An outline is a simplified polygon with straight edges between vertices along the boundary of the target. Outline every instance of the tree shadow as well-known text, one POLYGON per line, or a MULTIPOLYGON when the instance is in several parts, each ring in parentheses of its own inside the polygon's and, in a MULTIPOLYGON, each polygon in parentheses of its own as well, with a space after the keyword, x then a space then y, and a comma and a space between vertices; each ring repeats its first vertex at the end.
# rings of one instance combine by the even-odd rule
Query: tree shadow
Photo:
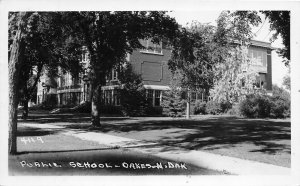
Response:
POLYGON ((58 132, 59 131, 55 130, 51 129, 52 130, 47 129, 33 128, 29 127, 31 128, 24 128, 18 129, 17 134, 18 137, 35 136, 44 136, 54 134, 58 132))
MULTIPOLYGON (((259 152, 267 154, 286 153, 291 153, 290 145, 291 133, 290 122, 283 120, 257 119, 248 119, 236 117, 214 116, 201 116, 196 119, 187 120, 183 119, 159 118, 119 118, 115 117, 107 118, 101 118, 101 128, 91 128, 89 114, 76 113, 54 114, 41 113, 30 115, 27 120, 19 120, 23 123, 35 123, 39 124, 50 123, 57 123, 62 122, 58 125, 65 127, 66 130, 79 130, 83 132, 123 133, 146 132, 156 131, 163 132, 163 135, 156 138, 157 139, 141 140, 146 143, 155 143, 159 147, 161 151, 178 150, 185 151, 206 149, 213 150, 223 148, 229 148, 244 144, 251 144, 258 148, 248 152, 259 152), (286 143, 277 143, 286 140, 286 143)), ((30 131, 20 131, 17 135, 24 136, 36 135, 34 136, 52 134, 58 131, 52 130, 33 129, 31 128, 30 131)))
MULTIPOLYGON (((18 117, 18 122, 25 123, 38 123, 36 124, 52 123, 64 122, 71 123, 90 123, 91 119, 90 114, 88 113, 66 113, 52 114, 46 113, 44 112, 40 113, 36 112, 38 113, 31 113, 26 119, 22 119, 20 114, 18 117)), ((102 120, 100 121, 118 121, 130 119, 127 117, 104 117, 100 119, 102 120)))
POLYGON ((287 140, 288 142, 291 138, 290 122, 286 121, 262 119, 248 119, 233 117, 211 117, 211 118, 192 120, 179 119, 159 120, 110 120, 106 122, 102 122, 102 127, 94 129, 89 127, 78 124, 73 124, 64 127, 71 129, 80 129, 86 132, 102 132, 107 133, 112 132, 117 133, 138 132, 161 131, 167 130, 166 131, 165 135, 156 139, 150 140, 142 140, 146 143, 156 143, 162 152, 172 150, 176 150, 180 149, 184 151, 206 149, 215 150, 213 149, 228 148, 243 144, 250 144, 255 145, 258 149, 251 152, 260 152, 268 154, 285 153, 290 153, 290 142, 283 144, 278 144, 277 141, 287 140))

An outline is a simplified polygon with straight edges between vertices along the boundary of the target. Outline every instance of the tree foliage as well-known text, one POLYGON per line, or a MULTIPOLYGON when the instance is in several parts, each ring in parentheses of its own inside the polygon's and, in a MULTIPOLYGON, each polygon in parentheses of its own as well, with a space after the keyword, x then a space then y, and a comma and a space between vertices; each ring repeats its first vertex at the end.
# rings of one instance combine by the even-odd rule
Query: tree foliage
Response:
POLYGON ((290 70, 290 66, 288 66, 289 70, 288 68, 288 72, 283 78, 283 83, 282 83, 285 88, 290 91, 291 89, 291 85, 290 70))
POLYGON ((252 61, 248 57, 248 51, 247 47, 243 46, 238 46, 231 51, 231 56, 227 58, 225 63, 221 63, 215 66, 215 71, 218 75, 213 88, 210 91, 210 95, 215 101, 220 102, 229 102, 232 104, 238 102, 242 99, 248 94, 255 93, 256 91, 254 87, 258 74, 252 67, 252 61))
POLYGON ((121 85, 121 89, 119 90, 120 102, 122 108, 121 109, 123 113, 123 115, 128 116, 142 116, 146 115, 146 111, 148 106, 148 104, 146 100, 146 91, 143 85, 143 81, 142 80, 141 75, 135 73, 132 68, 131 64, 127 63, 124 63, 121 67, 119 73, 118 79, 119 79, 121 85))
POLYGON ((194 90, 202 88, 209 88, 212 84, 212 78, 214 74, 212 67, 215 63, 217 63, 224 58, 222 51, 224 49, 218 45, 215 41, 214 35, 215 29, 213 26, 205 24, 205 25, 194 21, 190 27, 181 29, 173 43, 173 47, 172 54, 171 58, 168 63, 170 69, 175 76, 180 74, 182 87, 194 90))
POLYGON ((282 37, 282 43, 284 46, 284 48, 278 50, 278 54, 285 59, 283 61, 287 67, 289 65, 290 55, 290 11, 260 11, 268 18, 270 25, 270 30, 275 31, 275 32, 272 36, 271 41, 273 41, 277 39, 279 35, 282 37))
POLYGON ((75 38, 82 39, 82 44, 86 46, 90 56, 90 66, 89 77, 91 81, 92 93, 92 121, 93 125, 100 125, 99 112, 100 108, 101 86, 105 85, 105 76, 111 71, 114 66, 124 62, 124 59, 127 54, 132 52, 134 49, 143 48, 139 41, 141 39, 147 39, 152 38, 152 41, 157 42, 161 39, 172 39, 175 35, 178 26, 175 20, 166 15, 165 12, 149 11, 151 12, 141 11, 131 12, 127 11, 103 12, 65 12, 61 14, 65 24, 64 27, 71 37, 75 38))
POLYGON ((186 99, 184 95, 186 94, 186 90, 183 88, 181 80, 181 74, 174 73, 172 78, 171 79, 169 87, 171 89, 163 92, 162 100, 163 114, 168 116, 175 117, 180 117, 184 115, 185 107, 186 109, 185 103, 186 105, 186 99))
MULTIPOLYGON (((64 34, 60 14, 56 12, 30 12, 27 19, 25 20, 27 26, 23 33, 24 50, 22 57, 24 62, 22 63, 19 81, 20 87, 21 97, 20 101, 24 102, 24 117, 28 116, 28 101, 33 98, 36 93, 37 84, 41 76, 44 74, 53 79, 57 74, 58 65, 59 66, 76 74, 75 70, 81 70, 78 66, 81 53, 77 52, 77 56, 72 58, 72 56, 76 55, 76 51, 74 47, 70 47, 69 37, 64 34)), ((9 15, 9 47, 12 47, 12 42, 16 32, 16 24, 18 12, 11 12, 9 15)))
POLYGON ((251 38, 254 36, 251 30, 251 26, 257 26, 261 21, 256 11, 237 11, 232 13, 228 12, 222 12, 217 21, 218 23, 218 28, 222 34, 218 34, 225 36, 227 45, 225 52, 227 54, 226 57, 222 63, 219 63, 214 66, 215 77, 214 86, 210 91, 210 95, 215 101, 220 102, 229 102, 232 104, 238 102, 248 94, 255 92, 254 85, 258 73, 251 67, 253 63, 248 56, 248 50, 251 38))

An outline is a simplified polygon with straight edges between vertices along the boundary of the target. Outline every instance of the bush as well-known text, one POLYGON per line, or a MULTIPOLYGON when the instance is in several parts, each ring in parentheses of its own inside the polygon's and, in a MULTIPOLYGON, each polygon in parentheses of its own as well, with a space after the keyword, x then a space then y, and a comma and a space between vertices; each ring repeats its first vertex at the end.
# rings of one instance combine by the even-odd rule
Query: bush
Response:
POLYGON ((232 108, 232 104, 228 101, 222 101, 220 104, 221 111, 222 113, 226 113, 232 108))
POLYGON ((85 113, 91 113, 91 102, 87 101, 88 102, 84 102, 78 105, 73 108, 74 112, 85 113))
POLYGON ((163 110, 163 115, 173 117, 181 117, 184 115, 186 107, 186 103, 184 99, 182 99, 182 91, 174 89, 171 89, 171 90, 163 92, 162 106, 163 110))
POLYGON ((117 115, 123 115, 122 111, 120 106, 108 105, 101 105, 100 109, 100 113, 102 114, 117 115))
POLYGON ((272 105, 270 113, 271 117, 277 118, 281 118, 290 117, 290 102, 286 100, 281 97, 273 97, 272 100, 272 105))
POLYGON ((278 85, 273 85, 272 90, 273 88, 272 104, 271 113, 271 117, 280 118, 290 117, 290 109, 291 97, 289 92, 282 88, 277 86, 278 85))
POLYGON ((270 114, 272 103, 269 97, 270 96, 255 94, 251 94, 245 97, 247 98, 240 103, 240 109, 241 115, 251 118, 260 118, 269 117, 270 115, 270 114))
POLYGON ((146 116, 162 116, 163 114, 163 108, 161 107, 154 107, 150 106, 148 107, 147 107, 145 112, 146 116))
POLYGON ((203 102, 199 100, 198 99, 195 103, 193 110, 193 114, 197 115, 198 114, 206 114, 206 102, 203 102))
POLYGON ((222 111, 220 103, 219 103, 215 101, 211 100, 207 102, 206 105, 206 111, 209 115, 210 114, 216 115, 222 113, 222 111))
POLYGON ((240 116, 241 115, 239 107, 239 104, 236 104, 232 105, 232 106, 227 112, 227 114, 235 116, 240 116))

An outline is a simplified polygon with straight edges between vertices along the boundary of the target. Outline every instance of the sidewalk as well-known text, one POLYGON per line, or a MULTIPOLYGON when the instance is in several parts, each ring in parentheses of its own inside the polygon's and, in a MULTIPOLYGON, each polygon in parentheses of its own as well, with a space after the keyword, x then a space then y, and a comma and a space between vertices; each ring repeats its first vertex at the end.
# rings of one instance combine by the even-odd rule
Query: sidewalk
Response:
POLYGON ((96 143, 114 148, 129 148, 133 151, 149 154, 156 157, 175 161, 179 161, 194 165, 196 166, 214 170, 227 172, 232 174, 243 175, 290 175, 290 170, 289 168, 277 166, 269 164, 246 160, 225 156, 194 150, 186 151, 163 151, 158 147, 154 147, 156 143, 150 143, 140 140, 131 139, 117 136, 110 135, 99 132, 89 132, 78 130, 64 130, 64 127, 47 124, 48 125, 30 124, 23 124, 24 126, 38 128, 57 129, 61 130, 61 134, 78 138, 88 141, 96 142, 96 143))

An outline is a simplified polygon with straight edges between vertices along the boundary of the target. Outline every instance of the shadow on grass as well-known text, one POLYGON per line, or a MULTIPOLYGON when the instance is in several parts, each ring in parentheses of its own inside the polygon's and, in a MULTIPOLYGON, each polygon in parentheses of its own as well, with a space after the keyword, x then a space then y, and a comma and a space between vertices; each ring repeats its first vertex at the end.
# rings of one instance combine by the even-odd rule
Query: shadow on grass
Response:
POLYGON ((19 137, 36 136, 44 136, 54 134, 58 132, 55 130, 49 130, 37 128, 22 128, 17 131, 17 136, 19 137))
POLYGON ((39 154, 50 153, 56 153, 71 152, 78 152, 87 151, 85 152, 94 151, 103 150, 107 150, 118 149, 116 148, 107 147, 105 148, 100 148, 88 149, 84 149, 68 150, 62 150, 54 151, 56 150, 46 151, 25 151, 17 152, 16 156, 17 155, 30 154, 35 154, 35 153, 39 154))
MULTIPOLYGON (((106 133, 110 132, 119 133, 134 132, 167 131, 156 139, 142 141, 148 143, 157 143, 157 147, 160 147, 161 151, 177 150, 179 149, 183 151, 204 149, 208 149, 212 150, 222 148, 228 148, 247 143, 258 147, 250 152, 259 152, 268 154, 285 153, 291 153, 290 146, 291 133, 290 122, 283 120, 252 119, 246 119, 234 117, 205 117, 198 119, 187 120, 183 119, 159 119, 155 118, 151 119, 135 118, 101 118, 101 128, 91 128, 89 124, 90 120, 89 114, 84 114, 74 113, 72 114, 42 114, 32 115, 25 121, 21 121, 24 123, 46 123, 67 122, 63 126, 68 130, 81 130, 81 132, 102 132, 106 133), (284 143, 277 143, 280 141, 287 141, 284 143)), ((42 136, 43 131, 36 131, 36 133, 41 132, 42 136)))
POLYGON ((211 118, 196 120, 173 119, 167 120, 151 120, 146 121, 140 120, 136 121, 132 120, 128 120, 105 122, 102 123, 102 127, 98 129, 89 128, 89 127, 76 124, 65 126, 69 129, 77 129, 79 128, 87 132, 110 132, 119 133, 134 132, 159 131, 168 130, 164 136, 151 140, 144 140, 145 143, 158 142, 158 147, 161 147, 161 151, 177 150, 180 149, 184 151, 192 150, 207 149, 212 150, 222 148, 229 148, 237 145, 246 143, 254 145, 258 147, 258 149, 251 152, 260 152, 268 154, 274 154, 282 152, 287 153, 291 153, 290 147, 290 143, 279 144, 278 142, 283 140, 290 141, 291 138, 290 133, 290 122, 286 121, 259 119, 252 120, 233 117, 211 117, 211 118), (172 137, 172 132, 176 135, 172 137), (173 128, 175 131, 170 132, 173 128))
MULTIPOLYGON (((39 124, 48 123, 56 123, 60 122, 75 123, 90 123, 91 118, 89 113, 67 113, 55 114, 51 114, 44 112, 38 113, 40 112, 30 113, 27 119, 22 119, 20 114, 18 117, 18 122, 25 123, 35 123, 39 124)), ((102 120, 100 121, 120 121, 130 119, 127 117, 104 117, 100 119, 102 120)))

